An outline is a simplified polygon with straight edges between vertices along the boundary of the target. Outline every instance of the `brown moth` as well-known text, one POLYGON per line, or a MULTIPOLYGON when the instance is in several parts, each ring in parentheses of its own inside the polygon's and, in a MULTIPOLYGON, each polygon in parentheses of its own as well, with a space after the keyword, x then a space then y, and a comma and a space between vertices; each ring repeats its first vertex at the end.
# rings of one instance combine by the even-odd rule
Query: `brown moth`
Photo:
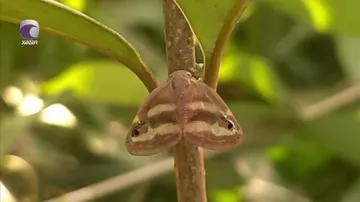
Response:
POLYGON ((243 132, 237 121, 220 96, 209 86, 193 77, 188 71, 180 70, 171 74, 167 82, 159 86, 150 93, 149 97, 139 109, 126 138, 126 146, 129 153, 133 155, 152 155, 158 153, 175 145, 183 138, 191 143, 195 144, 206 149, 215 150, 227 150, 239 145, 242 141, 243 132))

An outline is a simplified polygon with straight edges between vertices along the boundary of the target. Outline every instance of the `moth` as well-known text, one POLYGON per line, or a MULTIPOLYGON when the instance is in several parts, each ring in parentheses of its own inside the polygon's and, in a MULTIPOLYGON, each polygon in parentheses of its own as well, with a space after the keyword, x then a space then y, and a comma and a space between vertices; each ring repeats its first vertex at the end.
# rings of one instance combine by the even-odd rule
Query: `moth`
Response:
POLYGON ((126 147, 129 153, 133 155, 145 156, 159 153, 174 146, 183 138, 187 141, 205 149, 216 150, 227 150, 233 148, 241 143, 243 139, 243 131, 234 116, 220 96, 209 86, 193 77, 189 72, 182 70, 178 70, 171 74, 167 82, 159 86, 151 92, 148 98, 139 109, 134 119, 129 132, 126 137, 126 147))

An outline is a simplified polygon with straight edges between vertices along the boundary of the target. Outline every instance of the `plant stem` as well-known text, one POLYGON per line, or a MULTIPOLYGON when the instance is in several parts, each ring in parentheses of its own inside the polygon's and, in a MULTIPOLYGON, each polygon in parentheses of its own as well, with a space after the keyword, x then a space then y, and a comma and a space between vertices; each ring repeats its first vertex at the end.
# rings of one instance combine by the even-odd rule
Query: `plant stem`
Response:
MULTIPOLYGON (((169 74, 177 70, 185 70, 191 72, 194 77, 196 75, 195 68, 195 46, 193 33, 188 23, 183 14, 174 0, 163 0, 163 6, 165 26, 165 34, 168 69, 169 74)), ((205 176, 204 161, 202 149, 185 141, 180 141, 180 143, 174 147, 174 162, 177 184, 177 194, 178 202, 207 202, 206 195, 205 176)))
POLYGON ((194 35, 189 25, 182 12, 174 0, 163 0, 164 21, 165 25, 165 37, 167 58, 168 70, 169 74, 175 71, 180 70, 185 70, 190 72, 195 76, 195 50, 194 35))

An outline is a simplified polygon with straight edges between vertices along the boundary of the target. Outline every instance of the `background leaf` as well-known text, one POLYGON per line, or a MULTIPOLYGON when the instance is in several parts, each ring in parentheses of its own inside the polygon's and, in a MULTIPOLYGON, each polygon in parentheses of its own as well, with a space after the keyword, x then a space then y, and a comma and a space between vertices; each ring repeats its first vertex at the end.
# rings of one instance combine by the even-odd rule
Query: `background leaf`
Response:
POLYGON ((345 71, 349 78, 355 83, 360 81, 360 59, 359 55, 360 47, 360 38, 358 37, 353 37, 342 35, 337 35, 335 39, 336 39, 336 42, 338 50, 338 54, 342 61, 344 66, 345 71))
POLYGON ((178 2, 184 13, 201 46, 205 56, 205 77, 204 82, 213 87, 217 87, 218 71, 220 67, 221 59, 225 50, 225 47, 229 39, 231 32, 236 24, 242 13, 245 9, 247 5, 247 0, 233 0, 215 1, 217 0, 210 1, 204 0, 200 1, 178 0, 178 2))
POLYGON ((360 129, 360 118, 358 114, 358 110, 346 110, 335 113, 321 118, 315 121, 310 123, 307 127, 306 131, 308 131, 322 141, 323 144, 327 146, 333 151, 337 153, 344 158, 349 161, 356 163, 360 166, 360 156, 358 155, 360 152, 359 144, 360 142, 360 137, 359 133, 360 129))
POLYGON ((213 1, 205 0, 196 1, 186 0, 176 0, 182 9, 190 23, 199 41, 202 46, 206 56, 210 56, 212 51, 219 36, 220 32, 227 20, 229 12, 234 6, 238 0, 227 0, 219 1, 211 0, 213 1))
POLYGON ((360 180, 357 181, 353 184, 348 192, 347 192, 343 198, 343 201, 346 202, 356 202, 360 197, 360 180))
POLYGON ((240 83, 246 86, 254 92, 270 103, 277 104, 282 104, 289 98, 276 72, 274 72, 272 67, 270 63, 265 58, 257 57, 253 55, 240 51, 240 50, 233 49, 226 54, 221 65, 220 73, 219 77, 220 81, 225 82, 233 82, 240 83))
POLYGON ((341 1, 333 0, 314 0, 316 1, 308 0, 267 0, 272 7, 278 8, 282 10, 296 19, 301 20, 313 25, 318 31, 323 32, 331 31, 331 32, 355 35, 357 36, 360 35, 360 29, 357 25, 360 19, 357 8, 360 6, 360 2, 356 0, 345 0, 341 1))
POLYGON ((153 89, 156 85, 156 81, 150 72, 145 66, 138 55, 130 44, 125 41, 119 34, 107 27, 91 18, 64 5, 52 0, 31 1, 25 0, 17 0, 10 2, 6 0, 1 0, 0 3, 2 10, 0 14, 0 19, 3 20, 15 23, 19 23, 24 19, 34 19, 38 21, 40 25, 40 28, 62 36, 79 42, 95 49, 111 58, 118 60, 132 70, 146 85, 149 89, 153 89))
POLYGON ((146 88, 142 85, 141 81, 132 74, 127 68, 116 62, 102 61, 90 61, 74 65, 58 76, 42 84, 44 94, 49 95, 58 94, 62 92, 70 90, 77 96, 82 99, 86 99, 94 101, 106 102, 122 106, 138 106, 145 100, 148 94, 146 88))
POLYGON ((0 151, 0 155, 3 156, 12 146, 12 144, 17 137, 17 135, 25 135, 26 131, 27 131, 31 124, 37 117, 37 115, 30 115, 32 116, 24 117, 16 116, 3 118, 1 121, 0 134, 1 144, 0 151))
MULTIPOLYGON (((208 200, 220 201, 231 200, 261 202, 273 199, 277 201, 336 202, 349 200, 360 201, 359 195, 355 194, 360 177, 358 153, 359 137, 358 133, 359 105, 346 104, 348 99, 356 99, 356 92, 332 103, 330 98, 352 85, 358 85, 357 36, 344 29, 351 24, 353 30, 357 31, 356 19, 340 20, 355 10, 354 1, 310 1, 306 0, 270 1, 251 1, 251 2, 233 33, 221 65, 219 82, 217 90, 237 118, 244 131, 244 143, 237 148, 206 160, 208 200), (327 106, 331 105, 338 110, 318 114, 324 99, 327 106), (314 119, 304 121, 300 115, 311 111, 314 119), (328 14, 339 8, 345 9, 343 16, 328 14), (333 22, 340 22, 344 24, 335 29, 333 22), (329 2, 327 7, 321 4, 329 2), (340 4, 336 9, 331 7, 340 4)), ((166 158, 169 166, 163 176, 154 176, 145 171, 138 176, 146 186, 142 188, 136 185, 122 190, 109 189, 104 185, 95 192, 105 191, 103 196, 92 201, 103 202, 121 201, 140 202, 176 201, 176 185, 171 167, 171 150, 152 157, 134 157, 127 153, 124 143, 128 128, 141 102, 148 94, 147 90, 127 68, 95 50, 53 32, 41 31, 38 46, 20 46, 19 24, 0 21, 0 85, 1 147, 3 154, 16 156, 23 159, 33 167, 38 176, 39 184, 39 201, 45 201, 87 187, 105 180, 115 180, 137 170, 159 165, 155 163, 166 158), (19 109, 26 111, 40 110, 39 105, 28 101, 30 97, 51 106, 44 105, 38 119, 30 120, 19 109), (53 121, 60 120, 71 124, 60 124, 53 121)), ((133 0, 111 1, 84 0, 85 7, 77 7, 74 0, 60 0, 109 26, 133 44, 161 81, 167 78, 162 12, 162 1, 133 0)), ((83 16, 75 12, 75 17, 62 17, 75 11, 44 10, 51 14, 26 10, 49 1, 31 0, 0 0, 2 20, 5 15, 18 15, 19 21, 36 16, 49 27, 53 23, 59 28, 71 31, 91 42, 113 50, 121 43, 116 36, 104 36, 105 44, 102 38, 93 38, 94 34, 101 37, 110 33, 90 30, 91 23, 82 30, 83 20, 74 19, 83 16)), ((214 17, 223 14, 226 2, 208 0, 202 4, 197 1, 190 2, 196 18, 205 23, 199 26, 208 31, 222 21, 214 17), (204 10, 213 3, 220 7, 204 10)), ((0 180, 15 197, 22 189, 4 182, 11 176, 1 175, 0 180)), ((125 49, 117 48, 115 54, 128 54, 125 49)), ((12 179, 13 184, 26 184, 22 179, 12 179)))

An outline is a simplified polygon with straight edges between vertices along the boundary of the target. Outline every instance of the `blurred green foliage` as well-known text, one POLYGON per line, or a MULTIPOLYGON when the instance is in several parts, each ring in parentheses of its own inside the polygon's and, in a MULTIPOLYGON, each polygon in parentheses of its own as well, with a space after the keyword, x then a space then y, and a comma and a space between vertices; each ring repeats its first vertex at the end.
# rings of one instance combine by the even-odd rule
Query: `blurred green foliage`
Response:
MULTIPOLYGON (((348 104, 319 117, 307 118, 300 115, 304 107, 324 99, 350 86, 359 84, 360 76, 360 33, 358 9, 360 5, 358 0, 252 0, 233 33, 221 65, 218 92, 225 99, 243 127, 246 137, 244 144, 236 150, 213 157, 206 162, 209 202, 262 201, 281 201, 352 202, 360 201, 360 101, 348 104)), ((141 67, 142 63, 132 48, 111 31, 99 27, 94 30, 93 24, 68 14, 62 10, 42 10, 34 0, 0 0, 0 76, 1 98, 0 103, 2 163, 0 169, 0 181, 18 201, 27 201, 36 195, 40 202, 147 165, 169 156, 171 152, 149 157, 136 157, 128 155, 123 145, 127 128, 140 104, 147 96, 146 88, 136 76, 125 67, 127 59, 141 67), (13 16, 38 20, 40 25, 60 30, 64 34, 48 29, 41 29, 38 46, 21 46, 18 24, 13 24, 13 16), (71 36, 83 39, 82 45, 71 40, 71 36), (108 56, 113 54, 122 64, 112 61, 108 56), (54 103, 65 105, 71 113, 58 106, 54 103), (15 169, 9 165, 17 165, 28 170, 15 169), (35 182, 39 185, 38 189, 31 189, 35 182), (105 50, 99 53, 92 48, 105 50), (8 159, 13 159, 15 163, 10 164, 8 159), (33 8, 25 11, 24 6, 33 8)), ((109 1, 89 0, 62 0, 61 2, 88 15, 118 32, 133 45, 150 68, 160 80, 166 80, 166 69, 161 1, 131 0, 109 1)), ((145 183, 114 192, 94 201, 136 201, 156 202, 176 200, 175 178, 172 172, 145 183)), ((216 8, 206 9, 206 5, 184 1, 184 10, 190 12, 188 21, 196 23, 205 36, 198 34, 199 41, 205 43, 203 49, 210 50, 214 39, 205 35, 217 33, 222 14, 230 1, 219 1, 216 8), (203 18, 219 10, 213 18, 203 18)))

